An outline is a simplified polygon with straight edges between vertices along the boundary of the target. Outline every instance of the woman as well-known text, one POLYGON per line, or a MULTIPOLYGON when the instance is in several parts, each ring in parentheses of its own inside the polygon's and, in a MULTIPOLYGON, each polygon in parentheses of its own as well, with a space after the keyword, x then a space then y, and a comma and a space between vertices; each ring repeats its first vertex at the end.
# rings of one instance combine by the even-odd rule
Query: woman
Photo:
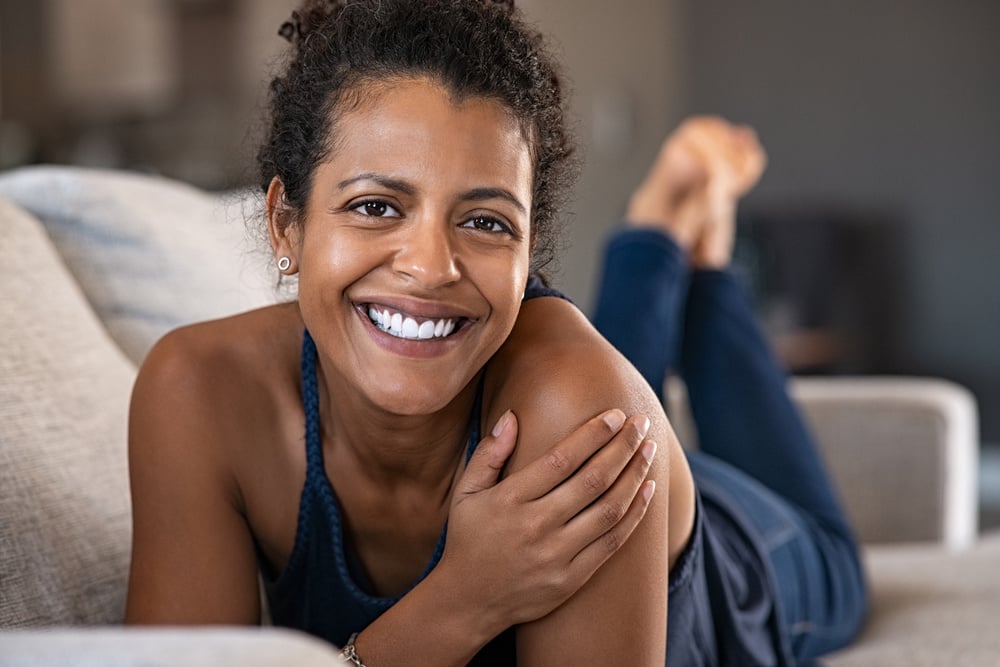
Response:
MULTIPOLYGON (((792 663, 794 659, 779 584, 756 524, 725 505, 726 469, 709 470, 697 496, 688 465, 647 382, 572 307, 529 278, 547 259, 569 152, 556 73, 538 38, 508 5, 482 1, 372 2, 307 2, 284 31, 296 49, 287 71, 272 84, 272 127, 260 159, 270 242, 281 274, 298 276, 298 301, 173 332, 157 345, 143 366, 134 392, 130 439, 135 531, 127 620, 139 623, 257 623, 257 571, 263 575, 273 619, 340 643, 354 664, 662 664, 792 663)), ((678 192, 693 239, 709 238, 702 174, 678 192)), ((789 513, 761 502, 762 521, 789 513)), ((803 544, 827 534, 802 529, 803 544)), ((793 575, 797 587, 816 583, 793 575)))
POLYGON ((692 527, 694 506, 689 473, 653 392, 574 309, 566 308, 563 324, 578 331, 569 345, 525 368, 526 354, 491 361, 514 327, 523 298, 541 291, 528 275, 547 258, 569 156, 558 77, 537 36, 508 5, 488 1, 307 2, 286 30, 296 50, 285 73, 272 83, 272 127, 259 156, 270 240, 280 272, 298 277, 297 301, 175 331, 157 344, 144 363, 135 386, 129 427, 135 539, 126 620, 137 623, 258 623, 257 571, 263 573, 273 620, 327 637, 371 665, 426 664, 512 663, 515 626, 518 663, 585 662, 603 657, 647 665, 664 660, 668 560, 681 552, 692 527))

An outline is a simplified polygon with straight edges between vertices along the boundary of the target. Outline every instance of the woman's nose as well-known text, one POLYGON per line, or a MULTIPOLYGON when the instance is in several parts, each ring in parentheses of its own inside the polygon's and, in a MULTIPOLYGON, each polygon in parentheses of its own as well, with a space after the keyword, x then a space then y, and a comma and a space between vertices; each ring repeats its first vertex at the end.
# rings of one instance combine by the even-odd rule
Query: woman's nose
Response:
POLYGON ((424 288, 433 288, 456 282, 461 276, 448 229, 439 223, 435 224, 418 224, 414 225, 404 239, 402 245, 393 258, 393 269, 398 273, 405 275, 424 288))

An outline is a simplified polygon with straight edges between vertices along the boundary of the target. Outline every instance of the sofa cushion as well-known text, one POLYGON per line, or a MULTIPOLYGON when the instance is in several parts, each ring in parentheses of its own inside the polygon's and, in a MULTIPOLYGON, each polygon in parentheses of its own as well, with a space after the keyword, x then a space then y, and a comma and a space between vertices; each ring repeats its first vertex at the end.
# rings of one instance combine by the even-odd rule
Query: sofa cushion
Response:
POLYGON ((56 252, 41 223, 0 196, 0 284, 4 293, 0 303, 0 472, 0 627, 121 622, 127 581, 131 526, 126 457, 127 407, 135 369, 108 336, 56 252))
POLYGON ((23 630, 0 633, 0 667, 271 667, 343 667, 345 663, 339 659, 335 647, 319 639, 293 630, 274 628, 205 627, 197 628, 145 628, 124 627, 81 630, 77 628, 23 630))
POLYGON ((99 318, 129 357, 138 363, 158 337, 171 328, 195 321, 215 318, 274 302, 276 294, 267 271, 268 255, 256 251, 261 244, 246 238, 244 218, 255 214, 256 200, 245 193, 228 196, 210 195, 191 186, 163 178, 132 173, 68 167, 39 166, 19 169, 0 176, 0 192, 42 221, 68 268, 76 278, 99 318))
POLYGON ((971 548, 961 551, 950 550, 939 545, 915 544, 871 547, 866 549, 865 560, 870 573, 872 591, 871 616, 857 643, 823 661, 829 667, 939 667, 943 665, 959 665, 973 667, 998 665, 1000 653, 1000 634, 993 630, 1000 612, 1000 533, 990 533, 982 538, 971 548))

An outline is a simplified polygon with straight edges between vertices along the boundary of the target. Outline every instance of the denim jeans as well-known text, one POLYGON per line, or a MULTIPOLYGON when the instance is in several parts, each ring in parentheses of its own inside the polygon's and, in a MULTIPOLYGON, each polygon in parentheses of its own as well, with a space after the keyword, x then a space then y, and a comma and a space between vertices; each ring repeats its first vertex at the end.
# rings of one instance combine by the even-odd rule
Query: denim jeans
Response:
POLYGON ((854 537, 811 436, 786 388, 787 374, 778 364, 754 318, 748 296, 730 271, 689 269, 685 253, 666 235, 654 229, 624 229, 614 234, 607 245, 603 275, 593 321, 602 334, 633 363, 658 394, 668 373, 677 373, 685 380, 700 447, 687 455, 697 487, 723 498, 744 526, 749 526, 763 549, 783 630, 796 661, 805 662, 848 643, 859 630, 867 610, 867 588, 854 537))

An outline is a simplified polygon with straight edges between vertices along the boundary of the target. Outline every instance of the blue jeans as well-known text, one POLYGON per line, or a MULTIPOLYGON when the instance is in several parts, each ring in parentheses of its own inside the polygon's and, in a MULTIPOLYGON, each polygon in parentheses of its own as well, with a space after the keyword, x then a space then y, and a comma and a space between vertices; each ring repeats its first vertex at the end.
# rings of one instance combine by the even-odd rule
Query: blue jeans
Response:
POLYGON ((689 271, 685 254, 667 235, 653 229, 627 229, 617 232, 607 244, 603 277, 592 322, 637 368, 658 394, 668 373, 677 371, 685 381, 701 450, 687 454, 697 486, 728 496, 734 509, 754 531, 769 566, 779 616, 795 660, 805 662, 847 644, 859 631, 867 610, 867 588, 854 537, 808 429, 786 390, 787 377, 773 356, 753 316, 747 296, 730 271, 689 271))

